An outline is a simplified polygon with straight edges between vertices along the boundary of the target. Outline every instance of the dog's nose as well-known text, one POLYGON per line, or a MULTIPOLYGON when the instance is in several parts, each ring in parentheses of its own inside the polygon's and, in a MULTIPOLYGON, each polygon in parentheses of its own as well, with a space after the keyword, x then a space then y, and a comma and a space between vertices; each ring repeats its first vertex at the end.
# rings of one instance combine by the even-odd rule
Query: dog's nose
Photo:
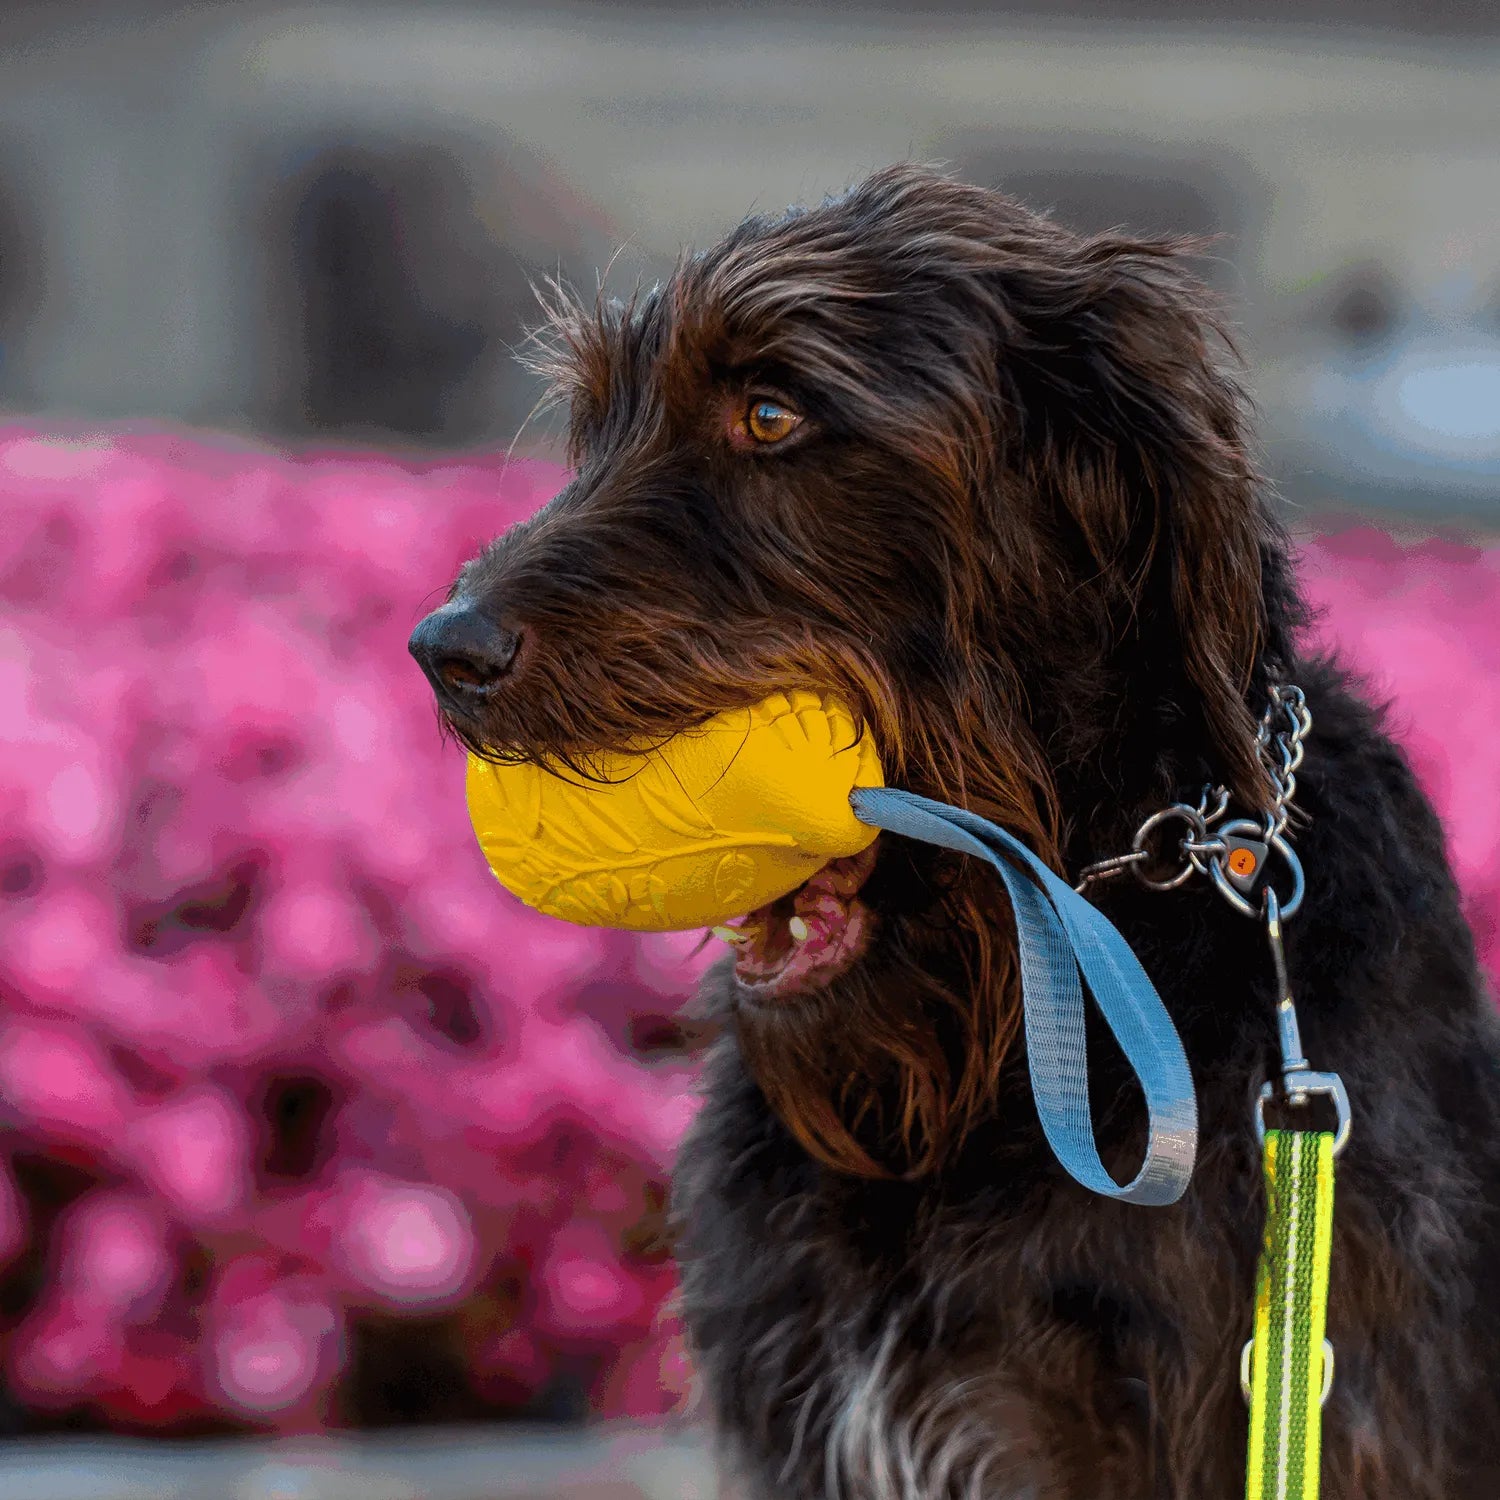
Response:
POLYGON ((482 697, 511 669, 520 646, 520 635, 497 624, 467 601, 452 601, 421 620, 408 642, 409 650, 439 694, 460 700, 482 697))

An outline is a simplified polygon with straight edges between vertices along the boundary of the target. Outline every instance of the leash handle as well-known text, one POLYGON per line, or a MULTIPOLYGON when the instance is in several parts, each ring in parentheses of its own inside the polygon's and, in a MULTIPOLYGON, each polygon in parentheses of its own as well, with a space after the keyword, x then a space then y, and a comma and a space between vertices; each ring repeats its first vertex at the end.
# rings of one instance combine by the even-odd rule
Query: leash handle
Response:
POLYGON ((1178 1200, 1188 1187, 1196 1155, 1197 1109, 1191 1073, 1176 1027, 1136 957, 1115 927, 1008 832, 969 812, 890 788, 861 788, 850 794, 855 816, 876 827, 981 858, 999 873, 1011 902, 1017 927, 1028 1063, 1035 1100, 1044 1134, 1059 1162, 1080 1184, 1106 1197, 1144 1205, 1168 1205, 1178 1200), (1090 1111, 1083 989, 1084 980, 1142 1087, 1149 1118, 1144 1162, 1129 1183, 1117 1183, 1099 1158, 1090 1111))

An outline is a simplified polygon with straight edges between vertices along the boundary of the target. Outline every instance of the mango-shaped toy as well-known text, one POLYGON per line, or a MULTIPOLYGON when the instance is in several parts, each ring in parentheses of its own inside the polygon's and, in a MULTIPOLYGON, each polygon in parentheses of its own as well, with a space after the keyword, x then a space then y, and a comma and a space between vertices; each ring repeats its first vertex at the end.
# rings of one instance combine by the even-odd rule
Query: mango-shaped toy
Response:
POLYGON ((708 928, 757 909, 794 891, 832 860, 855 855, 872 844, 879 830, 856 819, 848 801, 853 788, 883 786, 880 762, 869 730, 857 737, 852 717, 834 698, 800 689, 724 713, 648 752, 600 757, 598 782, 528 764, 496 764, 470 756, 467 774, 468 809, 482 851, 500 883, 530 906, 574 923, 644 931, 708 928))

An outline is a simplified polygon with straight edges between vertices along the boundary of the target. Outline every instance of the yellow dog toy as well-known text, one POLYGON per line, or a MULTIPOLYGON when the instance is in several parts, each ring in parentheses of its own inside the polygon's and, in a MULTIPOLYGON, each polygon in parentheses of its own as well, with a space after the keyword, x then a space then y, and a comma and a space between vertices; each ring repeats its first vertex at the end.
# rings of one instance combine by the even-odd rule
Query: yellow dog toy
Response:
POLYGON ((527 764, 494 764, 470 756, 467 775, 467 807, 484 856, 502 885, 539 911, 579 924, 654 931, 706 928, 766 905, 795 890, 832 860, 857 854, 872 843, 880 830, 855 818, 848 799, 853 788, 883 786, 880 762, 869 731, 857 738, 852 716, 837 701, 806 690, 771 696, 752 708, 729 711, 645 754, 603 757, 598 781, 585 781, 527 764))
POLYGON ((885 787, 876 748, 840 703, 802 690, 720 715, 649 753, 606 757, 599 782, 567 778, 529 764, 499 766, 471 757, 468 770, 468 807, 483 852, 502 884, 537 909, 579 924, 643 930, 712 928, 741 915, 753 930, 719 931, 737 944, 736 977, 748 989, 776 999, 803 992, 859 956, 867 937, 866 915, 852 899, 862 875, 836 862, 857 864, 882 830, 984 859, 1002 880, 1014 914, 1020 948, 1028 1058, 1042 1128, 1063 1166, 1083 1185, 1108 1197, 1145 1204, 1172 1204, 1187 1188, 1196 1149, 1196 1106, 1188 1064, 1174 1023, 1125 940, 1104 917, 1013 835, 969 812, 885 787), (1099 1158, 1093 1139, 1083 1043, 1085 984, 1136 1074, 1148 1103, 1146 1157, 1133 1180, 1119 1184, 1099 1158), (787 912, 781 901, 796 892, 809 913, 787 912))

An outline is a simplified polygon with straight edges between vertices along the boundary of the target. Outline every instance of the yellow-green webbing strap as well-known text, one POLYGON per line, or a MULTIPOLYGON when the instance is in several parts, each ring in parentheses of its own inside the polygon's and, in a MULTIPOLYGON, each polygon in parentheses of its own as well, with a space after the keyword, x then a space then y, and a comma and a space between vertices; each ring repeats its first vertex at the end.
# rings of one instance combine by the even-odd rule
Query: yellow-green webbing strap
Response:
POLYGON ((1259 1267, 1250 1373, 1250 1415, 1246 1500, 1318 1500, 1320 1475, 1322 1398, 1325 1393, 1324 1349, 1330 1258, 1334 1177, 1332 1132, 1266 1130, 1264 1148, 1267 1209, 1266 1235, 1259 1267))

